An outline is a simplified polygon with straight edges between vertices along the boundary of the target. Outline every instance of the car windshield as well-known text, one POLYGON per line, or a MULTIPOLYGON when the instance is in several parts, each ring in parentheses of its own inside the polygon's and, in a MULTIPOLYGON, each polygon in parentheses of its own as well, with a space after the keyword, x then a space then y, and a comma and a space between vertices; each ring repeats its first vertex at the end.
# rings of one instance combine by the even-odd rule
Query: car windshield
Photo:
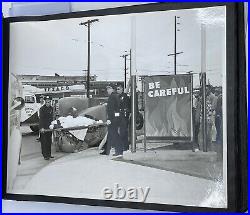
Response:
POLYGON ((33 96, 25 96, 25 103, 35 103, 35 97, 33 96))

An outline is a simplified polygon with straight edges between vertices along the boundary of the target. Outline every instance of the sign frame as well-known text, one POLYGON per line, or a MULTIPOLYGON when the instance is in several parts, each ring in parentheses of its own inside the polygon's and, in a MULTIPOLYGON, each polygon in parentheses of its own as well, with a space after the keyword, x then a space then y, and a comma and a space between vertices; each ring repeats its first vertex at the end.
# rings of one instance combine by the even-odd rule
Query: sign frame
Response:
POLYGON ((180 74, 176 75, 159 75, 147 76, 143 76, 142 80, 143 82, 144 101, 144 138, 145 146, 147 141, 153 142, 154 141, 170 141, 174 143, 186 142, 189 143, 193 142, 193 110, 192 112, 193 104, 193 75, 191 74, 180 74), (148 136, 146 132, 147 131, 146 126, 146 113, 145 115, 146 109, 146 105, 147 97, 146 90, 145 77, 160 77, 158 76, 164 77, 171 76, 190 76, 191 80, 190 84, 191 88, 190 95, 190 108, 191 112, 190 125, 190 134, 192 134, 188 137, 168 136, 148 136))

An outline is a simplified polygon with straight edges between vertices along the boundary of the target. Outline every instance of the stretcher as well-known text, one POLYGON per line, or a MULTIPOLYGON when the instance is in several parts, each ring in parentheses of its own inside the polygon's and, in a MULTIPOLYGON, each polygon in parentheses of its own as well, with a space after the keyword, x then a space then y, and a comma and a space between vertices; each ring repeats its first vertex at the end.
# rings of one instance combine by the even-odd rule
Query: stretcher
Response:
POLYGON ((75 153, 80 151, 85 150, 90 147, 99 146, 100 142, 101 144, 105 138, 107 131, 106 126, 107 128, 107 123, 95 123, 87 126, 77 126, 64 128, 60 127, 61 128, 46 129, 45 128, 43 132, 53 132, 53 143, 54 141, 56 147, 56 151, 64 152, 69 153, 75 153), (80 139, 75 136, 74 135, 73 131, 80 132, 84 135, 84 139, 80 139))
POLYGON ((43 132, 48 132, 59 131, 57 132, 64 131, 69 131, 78 130, 87 129, 100 127, 107 126, 107 123, 96 123, 91 125, 85 126, 77 126, 65 128, 58 128, 48 129, 44 129, 43 132))

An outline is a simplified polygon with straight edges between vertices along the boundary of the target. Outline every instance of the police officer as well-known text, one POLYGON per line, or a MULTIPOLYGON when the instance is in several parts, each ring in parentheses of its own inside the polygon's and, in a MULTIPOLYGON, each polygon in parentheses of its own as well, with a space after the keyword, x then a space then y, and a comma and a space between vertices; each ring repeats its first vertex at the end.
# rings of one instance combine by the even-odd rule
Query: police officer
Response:
POLYGON ((115 152, 114 156, 121 156, 123 153, 123 147, 119 145, 121 145, 122 144, 120 140, 119 139, 118 129, 119 125, 119 115, 120 117, 119 108, 119 97, 115 90, 116 90, 114 85, 113 84, 109 84, 107 87, 107 91, 109 96, 107 104, 107 117, 108 131, 107 142, 105 152, 108 156, 110 153, 111 147, 113 147, 115 148, 115 152))
POLYGON ((40 117, 39 122, 40 134, 41 144, 42 154, 45 160, 49 160, 50 158, 54 158, 51 154, 52 135, 52 132, 44 132, 44 129, 49 129, 49 127, 51 123, 53 120, 53 108, 51 105, 51 98, 48 96, 46 96, 45 99, 45 105, 43 105, 40 109, 40 117))
POLYGON ((123 151, 125 151, 129 150, 128 134, 129 116, 131 111, 130 110, 130 99, 126 93, 125 93, 122 85, 118 85, 117 88, 117 92, 119 96, 119 110, 120 114, 119 129, 119 136, 123 146, 123 151))
MULTIPOLYGON (((42 94, 40 97, 40 107, 38 111, 38 117, 40 120, 40 109, 45 103, 44 97, 42 94)), ((39 131, 38 138, 37 137, 36 141, 40 141, 40 133, 39 131)))

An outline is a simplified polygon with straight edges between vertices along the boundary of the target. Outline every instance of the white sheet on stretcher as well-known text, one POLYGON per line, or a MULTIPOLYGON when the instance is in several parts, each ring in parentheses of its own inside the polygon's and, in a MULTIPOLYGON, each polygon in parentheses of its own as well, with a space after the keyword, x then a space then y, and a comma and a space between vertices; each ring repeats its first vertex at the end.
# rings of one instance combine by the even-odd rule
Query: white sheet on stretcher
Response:
MULTIPOLYGON (((87 126, 91 125, 95 123, 102 123, 102 121, 101 120, 97 121, 94 120, 86 117, 80 116, 73 118, 72 116, 69 116, 65 117, 61 117, 57 119, 60 121, 62 127, 65 128, 80 126, 87 126)), ((78 130, 74 130, 70 131, 69 132, 78 139, 84 141, 86 134, 88 129, 82 129, 78 130)), ((56 119, 54 122, 53 120, 50 126, 50 129, 53 129, 55 124, 57 124, 57 123, 56 119)))

